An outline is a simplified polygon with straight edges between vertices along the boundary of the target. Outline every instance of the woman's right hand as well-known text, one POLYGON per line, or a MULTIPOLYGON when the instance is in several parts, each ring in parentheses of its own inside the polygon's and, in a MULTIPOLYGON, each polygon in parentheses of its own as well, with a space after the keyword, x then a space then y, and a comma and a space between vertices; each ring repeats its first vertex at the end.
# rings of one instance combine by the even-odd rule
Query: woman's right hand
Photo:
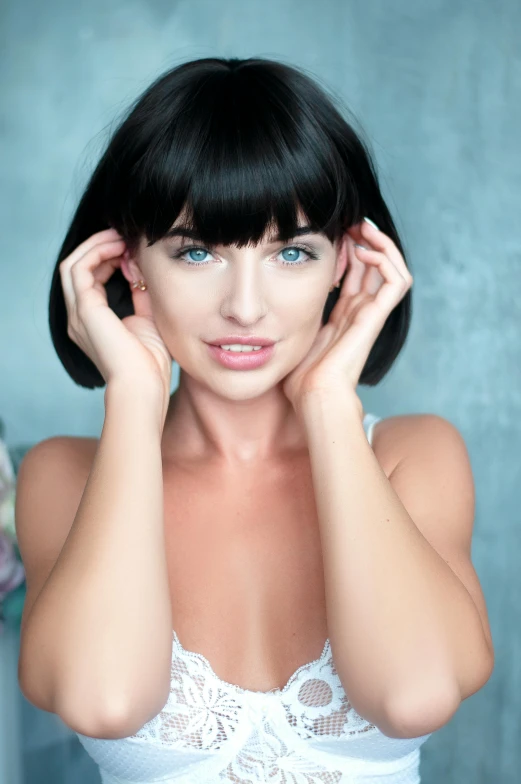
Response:
POLYGON ((108 385, 113 379, 122 379, 129 383, 139 384, 148 380, 153 384, 157 384, 164 396, 165 412, 169 397, 173 359, 159 334, 153 316, 149 292, 138 289, 131 290, 135 314, 120 319, 109 306, 105 287, 106 283, 116 269, 120 268, 127 245, 115 229, 108 229, 94 234, 78 246, 59 266, 61 279, 68 315, 68 335, 94 363, 108 385))

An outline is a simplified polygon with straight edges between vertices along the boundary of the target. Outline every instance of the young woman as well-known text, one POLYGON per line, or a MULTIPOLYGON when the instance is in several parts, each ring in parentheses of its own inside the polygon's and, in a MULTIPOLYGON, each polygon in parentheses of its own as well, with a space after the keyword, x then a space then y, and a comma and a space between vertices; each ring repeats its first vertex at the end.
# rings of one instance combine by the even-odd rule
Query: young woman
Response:
POLYGON ((103 782, 331 782, 409 784, 419 781, 419 747, 452 717, 462 701, 486 684, 494 663, 485 601, 470 556, 474 503, 472 474, 465 445, 455 426, 437 415, 403 415, 384 420, 364 412, 356 387, 378 384, 397 358, 409 331, 412 276, 366 147, 323 88, 298 69, 267 59, 206 58, 183 64, 160 77, 133 105, 113 136, 84 193, 58 257, 50 296, 50 328, 57 353, 74 382, 88 388, 105 386, 105 419, 100 439, 52 437, 34 446, 18 472, 17 531, 28 582, 18 671, 22 692, 35 705, 58 714, 76 733, 100 767, 103 782), (172 359, 180 365, 179 387, 170 395, 172 359))

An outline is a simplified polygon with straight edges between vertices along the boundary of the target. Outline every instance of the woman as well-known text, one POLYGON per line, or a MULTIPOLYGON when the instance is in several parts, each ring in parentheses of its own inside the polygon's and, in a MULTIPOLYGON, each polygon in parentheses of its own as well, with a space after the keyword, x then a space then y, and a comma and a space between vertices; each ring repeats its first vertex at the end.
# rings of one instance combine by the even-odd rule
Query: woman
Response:
POLYGON ((58 714, 76 732, 109 783, 165 781, 418 782, 419 746, 488 680, 494 663, 484 597, 470 559, 474 486, 465 444, 454 426, 436 415, 397 416, 384 421, 363 411, 357 384, 376 385, 389 370, 408 336, 412 279, 394 223, 383 200, 370 154, 323 89, 296 68, 269 60, 208 58, 186 63, 163 75, 139 98, 113 136, 81 199, 55 267, 50 302, 50 327, 57 354, 75 382, 87 388, 105 386, 105 420, 100 439, 54 437, 34 446, 20 466, 16 508, 17 532, 28 578, 19 667, 20 686, 31 703, 58 714), (180 365, 179 388, 170 396, 172 358, 180 365))

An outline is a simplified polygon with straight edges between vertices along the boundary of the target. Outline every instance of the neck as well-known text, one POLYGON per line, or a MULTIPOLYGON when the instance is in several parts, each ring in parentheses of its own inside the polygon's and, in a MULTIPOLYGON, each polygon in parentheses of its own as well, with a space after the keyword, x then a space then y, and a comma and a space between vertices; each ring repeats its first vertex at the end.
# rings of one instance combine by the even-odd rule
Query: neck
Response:
POLYGON ((219 462, 231 468, 248 468, 281 456, 289 451, 296 453, 307 447, 306 434, 281 386, 277 385, 258 396, 237 400, 225 398, 181 371, 179 387, 171 397, 163 433, 162 448, 165 456, 172 459, 219 462))

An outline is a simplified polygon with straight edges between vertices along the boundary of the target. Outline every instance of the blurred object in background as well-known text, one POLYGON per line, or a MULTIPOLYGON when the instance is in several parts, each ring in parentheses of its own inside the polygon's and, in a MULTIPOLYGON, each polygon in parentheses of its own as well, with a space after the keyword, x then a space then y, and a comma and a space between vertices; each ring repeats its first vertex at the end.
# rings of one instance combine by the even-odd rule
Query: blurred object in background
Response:
POLYGON ((0 635, 4 632, 4 625, 9 624, 19 629, 25 596, 25 574, 16 540, 14 517, 15 489, 15 470, 7 447, 3 439, 5 428, 4 423, 0 419, 0 635))
POLYGON ((4 439, 5 425, 0 419, 0 784, 21 784, 23 764, 21 721, 17 668, 19 649, 19 630, 25 596, 25 574, 16 542, 14 521, 15 481, 15 470, 4 439))

